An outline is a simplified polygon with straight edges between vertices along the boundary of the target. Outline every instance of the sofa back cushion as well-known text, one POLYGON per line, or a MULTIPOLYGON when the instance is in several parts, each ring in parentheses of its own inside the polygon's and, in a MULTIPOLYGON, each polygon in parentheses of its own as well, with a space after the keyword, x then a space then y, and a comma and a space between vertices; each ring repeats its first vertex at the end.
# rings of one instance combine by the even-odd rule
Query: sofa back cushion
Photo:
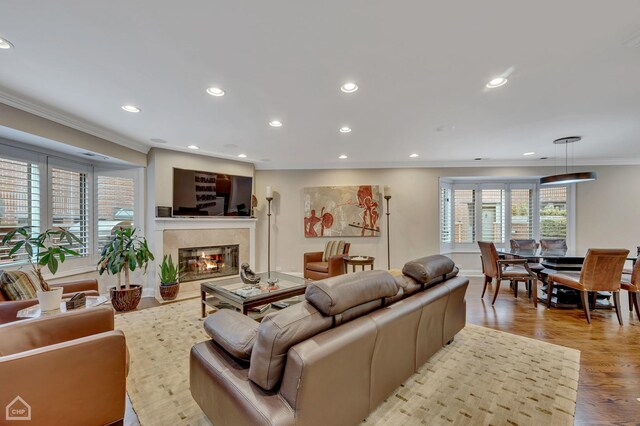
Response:
POLYGON ((337 240, 332 240, 327 242, 325 249, 323 253, 322 262, 328 262, 330 257, 336 255, 344 253, 345 247, 346 244, 344 240, 336 241, 337 240))
POLYGON ((6 300, 26 300, 36 298, 36 292, 42 290, 39 281, 33 273, 24 271, 4 271, 0 270, 0 291, 6 300))
POLYGON ((448 257, 441 255, 433 255, 410 261, 405 264, 402 271, 404 275, 408 276, 423 284, 428 284, 444 280, 447 275, 449 275, 456 270, 455 263, 448 257))
POLYGON ((385 298, 389 298, 398 294, 398 288, 392 276, 386 271, 363 271, 358 273, 342 275, 313 283, 307 286, 305 293, 305 299, 326 316, 332 316, 341 314, 351 308, 371 302, 380 300, 382 307, 385 298))
POLYGON ((333 318, 324 315, 308 302, 304 301, 277 312, 268 315, 263 319, 258 328, 257 336, 251 353, 249 373, 249 379, 265 390, 273 390, 281 380, 289 348, 294 345, 332 327, 333 323, 333 318))

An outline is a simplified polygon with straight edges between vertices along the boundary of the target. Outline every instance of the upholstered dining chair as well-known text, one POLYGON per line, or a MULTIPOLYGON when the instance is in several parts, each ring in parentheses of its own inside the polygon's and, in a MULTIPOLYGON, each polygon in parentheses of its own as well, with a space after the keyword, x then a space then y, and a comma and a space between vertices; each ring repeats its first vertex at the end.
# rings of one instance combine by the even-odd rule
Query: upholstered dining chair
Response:
POLYGON ((533 302, 534 306, 537 306, 537 277, 529 267, 526 259, 500 259, 494 243, 478 241, 478 244, 481 252, 481 256, 483 271, 485 277, 483 290, 481 298, 484 297, 488 284, 494 279, 496 280, 496 286, 492 303, 494 304, 498 295, 501 282, 507 280, 514 282, 515 297, 517 297, 518 287, 518 282, 521 281, 527 282, 533 302))
POLYGON ((640 254, 635 262, 633 269, 630 271, 630 275, 624 275, 622 280, 621 285, 622 290, 626 290, 628 292, 629 302, 629 310, 632 311, 635 306, 636 314, 640 320, 640 308, 639 304, 638 297, 640 293, 640 254))
POLYGON ((540 239, 540 245, 542 250, 567 250, 567 246, 566 241, 565 239, 540 239))
MULTIPOLYGON (((510 239, 510 246, 512 250, 516 250, 533 251, 537 250, 541 245, 533 239, 510 239)), ((545 268, 539 263, 539 259, 535 259, 535 263, 529 260, 528 264, 530 269, 537 273, 538 272, 543 270, 545 268)))
POLYGON ((630 251, 625 249, 589 249, 580 273, 567 272, 548 275, 547 302, 547 307, 550 308, 554 285, 557 284, 580 291, 583 308, 588 322, 591 325, 591 318, 589 308, 589 292, 604 291, 612 292, 617 316, 620 325, 623 325, 620 309, 620 301, 619 294, 621 287, 621 279, 623 266, 630 251))

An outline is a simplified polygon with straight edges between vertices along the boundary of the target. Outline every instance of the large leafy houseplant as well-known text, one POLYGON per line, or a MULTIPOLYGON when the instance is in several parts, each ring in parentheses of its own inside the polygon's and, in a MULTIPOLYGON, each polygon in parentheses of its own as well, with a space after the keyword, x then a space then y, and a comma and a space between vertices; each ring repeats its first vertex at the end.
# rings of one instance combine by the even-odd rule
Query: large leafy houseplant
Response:
POLYGON ((31 266, 44 292, 51 290, 44 278, 41 270, 46 266, 52 274, 56 273, 60 264, 64 262, 68 256, 80 256, 78 252, 68 247, 76 243, 82 245, 82 241, 73 233, 63 228, 48 229, 41 233, 37 234, 33 232, 32 227, 29 226, 25 227, 20 227, 8 232, 2 239, 2 245, 10 247, 9 256, 13 257, 19 250, 24 249, 27 255, 31 266))
POLYGON ((145 273, 149 262, 154 260, 154 257, 148 246, 147 240, 143 237, 136 235, 136 228, 130 227, 118 227, 114 229, 112 239, 106 244, 101 252, 101 257, 98 263, 98 271, 101 276, 105 271, 109 274, 117 276, 117 290, 122 290, 122 284, 121 277, 123 270, 125 277, 125 290, 130 289, 130 272, 140 269, 145 273))

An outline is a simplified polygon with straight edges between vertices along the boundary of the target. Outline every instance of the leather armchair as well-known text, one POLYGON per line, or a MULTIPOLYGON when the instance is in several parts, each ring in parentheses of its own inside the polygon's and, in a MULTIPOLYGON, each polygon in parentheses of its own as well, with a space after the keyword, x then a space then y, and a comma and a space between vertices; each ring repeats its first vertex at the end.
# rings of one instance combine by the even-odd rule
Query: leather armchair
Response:
POLYGON ((0 401, 12 401, 19 395, 31 408, 31 425, 73 424, 110 424, 124 419, 127 364, 127 352, 124 334, 120 331, 114 331, 114 319, 113 310, 109 305, 92 308, 25 321, 20 321, 0 326, 0 376, 3 384, 0 388, 0 401))
MULTIPOLYGON (((1 291, 0 294, 0 324, 7 323, 20 320, 20 319, 16 317, 18 311, 38 303, 38 299, 32 299, 13 301, 6 300, 1 291)), ((63 287, 63 298, 71 297, 78 292, 83 292, 88 296, 99 296, 98 283, 96 279, 85 279, 87 280, 82 280, 65 283, 51 284, 52 287, 63 287)))
POLYGON ((350 243, 346 243, 342 254, 330 256, 328 262, 322 262, 323 251, 304 253, 304 278, 315 280, 320 280, 335 276, 341 275, 346 272, 346 267, 344 261, 345 256, 347 256, 350 248, 350 243))

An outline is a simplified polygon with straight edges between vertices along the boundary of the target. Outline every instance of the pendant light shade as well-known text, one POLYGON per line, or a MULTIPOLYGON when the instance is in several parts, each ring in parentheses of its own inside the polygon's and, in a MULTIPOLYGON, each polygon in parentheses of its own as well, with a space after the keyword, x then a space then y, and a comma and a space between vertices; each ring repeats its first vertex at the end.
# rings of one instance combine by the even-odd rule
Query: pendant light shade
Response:
POLYGON ((557 145, 565 145, 565 173, 563 174, 552 175, 543 177, 539 180, 541 185, 554 185, 563 184, 578 183, 597 180, 597 174, 594 172, 580 172, 568 173, 568 144, 577 142, 581 140, 581 137, 577 136, 572 136, 555 140, 553 143, 557 145))

